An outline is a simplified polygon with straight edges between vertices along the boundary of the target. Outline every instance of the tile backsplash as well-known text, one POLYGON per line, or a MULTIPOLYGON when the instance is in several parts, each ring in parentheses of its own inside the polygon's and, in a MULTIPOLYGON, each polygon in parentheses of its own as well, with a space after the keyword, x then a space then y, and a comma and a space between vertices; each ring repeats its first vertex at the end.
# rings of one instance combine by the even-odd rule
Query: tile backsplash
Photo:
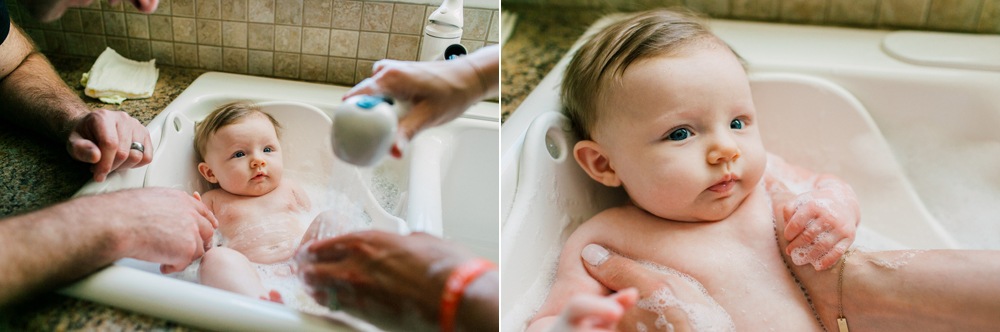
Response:
POLYGON ((1000 34, 1000 0, 502 0, 504 5, 522 4, 533 5, 611 8, 621 10, 636 10, 648 8, 672 6, 685 6, 717 18, 860 27, 872 28, 908 29, 1000 34))
MULTIPOLYGON (((108 46, 127 58, 144 61, 155 58, 158 66, 164 65, 346 85, 352 85, 370 76, 372 63, 381 59, 416 60, 419 56, 424 24, 438 5, 395 2, 339 0, 162 0, 153 14, 142 14, 129 4, 111 6, 107 0, 96 0, 87 7, 70 9, 58 20, 48 23, 37 22, 17 1, 8 1, 12 19, 22 27, 44 53, 96 57, 108 46)), ((500 17, 498 9, 468 8, 464 9, 463 45, 471 51, 499 42, 500 17)))

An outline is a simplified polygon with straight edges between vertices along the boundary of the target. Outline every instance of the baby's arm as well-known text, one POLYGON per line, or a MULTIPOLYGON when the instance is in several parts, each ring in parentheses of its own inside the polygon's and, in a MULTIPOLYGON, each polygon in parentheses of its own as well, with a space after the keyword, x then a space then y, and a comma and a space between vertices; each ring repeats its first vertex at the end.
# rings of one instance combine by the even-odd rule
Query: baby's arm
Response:
MULTIPOLYGON (((560 315, 568 304, 573 296, 579 294, 587 294, 591 296, 582 297, 573 301, 597 301, 601 299, 597 296, 607 296, 611 292, 590 276, 583 265, 580 256, 584 246, 592 242, 592 235, 587 231, 589 222, 584 224, 572 234, 565 244, 559 259, 557 270, 556 279, 544 303, 529 324, 526 332, 537 332, 549 330, 552 325, 560 322, 560 315)), ((583 322, 587 320, 576 317, 575 322, 583 322)), ((590 313, 597 317, 602 316, 596 313, 590 313)))
POLYGON ((812 264, 817 271, 832 267, 854 241, 857 226, 860 221, 860 209, 856 195, 849 185, 832 174, 819 174, 788 164, 778 156, 768 153, 768 161, 765 182, 780 182, 794 192, 798 196, 784 204, 774 207, 774 214, 783 216, 787 223, 782 235, 791 242, 786 251, 796 265, 812 264))

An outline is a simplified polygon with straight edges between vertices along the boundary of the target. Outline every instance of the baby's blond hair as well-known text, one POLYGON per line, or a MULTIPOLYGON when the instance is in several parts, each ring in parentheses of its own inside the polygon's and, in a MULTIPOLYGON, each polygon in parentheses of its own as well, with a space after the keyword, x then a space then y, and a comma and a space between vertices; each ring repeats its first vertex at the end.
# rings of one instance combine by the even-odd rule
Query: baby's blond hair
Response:
POLYGON ((220 129, 228 125, 238 123, 244 118, 252 115, 265 116, 273 125, 278 137, 280 137, 281 131, 281 127, 277 121, 270 115, 262 111, 255 105, 249 102, 243 101, 238 101, 221 106, 212 112, 202 121, 197 124, 195 133, 194 144, 201 160, 204 161, 204 156, 206 151, 208 139, 220 129))
POLYGON ((633 14, 629 17, 610 25, 593 36, 577 51, 565 72, 561 88, 561 95, 566 114, 573 123, 573 128, 581 139, 589 140, 598 118, 598 106, 610 84, 619 82, 628 66, 640 60, 657 56, 669 56, 674 55, 699 41, 715 39, 699 16, 687 10, 676 10, 658 9, 633 14))

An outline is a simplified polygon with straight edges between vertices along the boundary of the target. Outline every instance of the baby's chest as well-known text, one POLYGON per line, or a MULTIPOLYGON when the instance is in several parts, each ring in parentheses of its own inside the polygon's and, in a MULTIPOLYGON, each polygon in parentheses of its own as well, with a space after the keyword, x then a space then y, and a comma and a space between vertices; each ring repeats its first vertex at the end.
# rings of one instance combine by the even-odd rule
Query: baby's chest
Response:
POLYGON ((242 222, 260 219, 271 216, 293 214, 299 212, 300 208, 293 197, 279 197, 258 197, 247 199, 236 199, 218 204, 216 208, 216 216, 221 224, 227 224, 233 222, 242 222))

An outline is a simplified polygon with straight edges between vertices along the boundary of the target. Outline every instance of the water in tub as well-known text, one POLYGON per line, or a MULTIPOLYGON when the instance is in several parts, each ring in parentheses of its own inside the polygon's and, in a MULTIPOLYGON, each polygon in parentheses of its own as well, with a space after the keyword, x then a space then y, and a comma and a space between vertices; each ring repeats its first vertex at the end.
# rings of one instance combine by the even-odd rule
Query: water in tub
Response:
MULTIPOLYGON (((390 169, 397 166, 392 162, 388 162, 376 169, 359 169, 336 160, 333 165, 332 176, 302 171, 285 170, 285 175, 299 183, 310 199, 312 208, 296 215, 302 230, 307 230, 317 216, 325 211, 331 211, 337 214, 339 218, 324 218, 325 222, 318 225, 318 240, 356 231, 371 229, 371 219, 363 209, 363 190, 370 186, 379 204, 388 211, 394 211, 403 195, 398 184, 403 180, 390 169)), ((295 257, 273 264, 261 264, 253 263, 266 290, 278 290, 285 305, 303 312, 343 320, 345 313, 335 312, 315 302, 307 292, 307 288, 299 277, 293 272, 296 268, 295 257)), ((200 263, 200 258, 183 271, 167 275, 180 279, 197 283, 197 275, 200 263)), ((212 242, 217 246, 226 246, 228 241, 217 228, 212 242)))

